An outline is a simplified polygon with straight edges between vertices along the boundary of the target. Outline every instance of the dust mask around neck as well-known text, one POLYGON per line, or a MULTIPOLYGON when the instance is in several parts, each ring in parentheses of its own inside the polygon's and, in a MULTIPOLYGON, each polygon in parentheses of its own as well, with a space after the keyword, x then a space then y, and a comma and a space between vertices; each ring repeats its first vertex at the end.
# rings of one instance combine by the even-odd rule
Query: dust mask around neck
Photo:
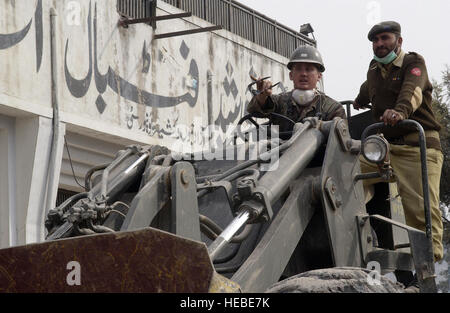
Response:
POLYGON ((391 63, 393 61, 397 58, 397 55, 393 49, 391 52, 384 57, 382 58, 380 58, 375 55, 374 56, 375 61, 379 62, 386 65, 387 64, 391 63))
MULTIPOLYGON (((385 65, 390 63, 394 61, 397 57, 398 56, 396 52, 396 51, 398 47, 396 44, 396 47, 385 56, 381 58, 376 56, 374 53, 374 60, 385 65)), ((400 51, 400 49, 397 50, 400 51)))
POLYGON ((304 106, 308 104, 312 101, 313 101, 317 94, 316 90, 315 89, 309 90, 293 89, 295 90, 292 93, 292 98, 294 102, 301 106, 304 106))

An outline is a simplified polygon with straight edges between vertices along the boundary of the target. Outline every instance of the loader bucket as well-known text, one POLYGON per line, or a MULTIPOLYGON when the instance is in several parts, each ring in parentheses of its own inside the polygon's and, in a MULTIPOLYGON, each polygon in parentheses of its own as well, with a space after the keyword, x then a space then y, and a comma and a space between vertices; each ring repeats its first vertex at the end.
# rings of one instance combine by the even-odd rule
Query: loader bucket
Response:
POLYGON ((84 236, 8 248, 0 250, 0 292, 32 293, 37 292, 81 292, 85 293, 98 292, 105 293, 114 292, 142 292, 199 293, 211 291, 210 285, 219 290, 225 285, 233 285, 233 283, 215 272, 205 244, 152 228, 146 228, 140 230, 84 236))

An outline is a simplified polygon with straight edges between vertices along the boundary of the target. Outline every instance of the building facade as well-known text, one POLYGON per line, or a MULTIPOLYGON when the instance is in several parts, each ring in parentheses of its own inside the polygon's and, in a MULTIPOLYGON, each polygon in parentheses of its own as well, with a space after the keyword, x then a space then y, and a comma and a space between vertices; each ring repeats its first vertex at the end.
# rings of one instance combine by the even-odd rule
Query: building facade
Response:
POLYGON ((201 1, 155 1, 141 0, 129 1, 61 0, 0 0, 0 248, 42 241, 45 237, 44 221, 48 210, 63 200, 65 195, 83 191, 84 175, 92 166, 109 162, 113 159, 117 151, 130 144, 159 144, 170 148, 180 140, 191 140, 193 135, 200 134, 211 124, 225 131, 227 125, 233 125, 243 116, 251 95, 247 88, 251 76, 270 76, 273 82, 281 82, 273 92, 278 93, 291 87, 286 66, 288 53, 301 44, 316 44, 312 40, 234 1, 229 0, 201 1), (119 20, 167 16, 187 12, 193 12, 192 16, 124 25, 119 20), (188 32, 221 24, 223 29, 214 31, 188 32))

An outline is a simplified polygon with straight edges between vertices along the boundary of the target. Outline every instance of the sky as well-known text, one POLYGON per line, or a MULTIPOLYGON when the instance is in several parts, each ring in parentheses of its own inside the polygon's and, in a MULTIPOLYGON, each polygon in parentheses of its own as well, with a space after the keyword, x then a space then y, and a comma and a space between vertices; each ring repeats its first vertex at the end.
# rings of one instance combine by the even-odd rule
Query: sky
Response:
POLYGON ((357 96, 360 86, 365 80, 369 63, 373 56, 372 46, 367 38, 367 34, 371 27, 380 21, 394 20, 401 24, 403 41, 402 49, 419 53, 425 58, 429 77, 441 82, 441 73, 447 63, 450 67, 450 0, 315 0, 237 0, 241 3, 261 13, 294 30, 299 30, 301 24, 310 23, 314 30, 314 36, 326 67, 324 74, 324 85, 326 94, 338 101, 352 100, 357 96))

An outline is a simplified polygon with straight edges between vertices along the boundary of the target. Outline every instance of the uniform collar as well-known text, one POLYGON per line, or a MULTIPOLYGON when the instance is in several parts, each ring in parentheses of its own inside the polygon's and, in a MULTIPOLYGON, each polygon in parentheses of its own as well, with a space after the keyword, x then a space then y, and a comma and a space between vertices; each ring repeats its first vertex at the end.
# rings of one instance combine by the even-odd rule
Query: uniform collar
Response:
POLYGON ((400 52, 395 60, 390 63, 385 65, 379 62, 376 62, 376 66, 377 66, 380 68, 389 68, 393 65, 398 66, 396 67, 401 67, 403 63, 404 59, 404 58, 406 54, 403 50, 400 50, 400 52))
POLYGON ((400 50, 400 51, 396 59, 390 63, 385 65, 379 62, 376 62, 376 65, 372 68, 370 69, 375 69, 378 67, 380 70, 383 78, 386 78, 388 74, 388 73, 391 69, 393 65, 394 66, 401 68, 401 67, 403 64, 404 58, 406 54, 403 50, 400 50))
MULTIPOLYGON (((291 101, 292 105, 296 108, 298 113, 299 113, 299 117, 298 120, 301 120, 306 117, 307 114, 312 111, 316 111, 321 105, 323 94, 322 92, 318 91, 318 96, 315 97, 309 104, 305 106, 301 106, 296 103, 291 96, 291 101)), ((322 111, 320 107, 319 112, 322 111)))
POLYGON ((396 59, 392 62, 392 64, 398 67, 402 67, 404 59, 404 58, 406 54, 403 50, 400 49, 400 52, 396 59))

